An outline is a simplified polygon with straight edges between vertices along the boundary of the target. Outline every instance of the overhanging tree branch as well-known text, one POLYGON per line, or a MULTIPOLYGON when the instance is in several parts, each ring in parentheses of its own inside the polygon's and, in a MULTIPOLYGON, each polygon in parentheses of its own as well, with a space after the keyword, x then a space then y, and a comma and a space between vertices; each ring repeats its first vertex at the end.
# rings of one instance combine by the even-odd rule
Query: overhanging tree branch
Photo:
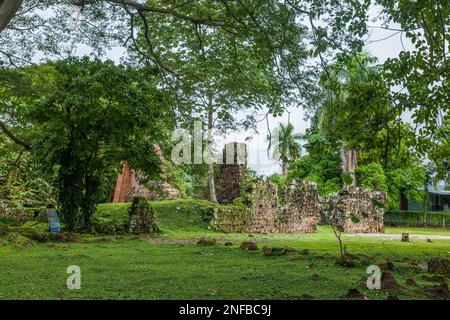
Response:
POLYGON ((207 25, 212 26, 223 27, 228 25, 226 21, 219 19, 211 17, 195 17, 186 15, 170 7, 159 7, 153 6, 149 4, 143 4, 135 1, 129 0, 82 0, 76 2, 76 5, 81 6, 103 2, 109 3, 113 5, 118 5, 130 7, 141 13, 144 12, 150 12, 164 14, 169 15, 182 20, 188 21, 194 24, 199 25, 207 25))
POLYGON ((22 0, 0 0, 0 33, 3 31, 11 20, 16 14, 18 10, 22 3, 22 0))
POLYGON ((31 145, 25 142, 14 135, 6 126, 1 120, 0 123, 0 130, 4 132, 12 141, 19 145, 23 147, 27 150, 31 150, 31 145))

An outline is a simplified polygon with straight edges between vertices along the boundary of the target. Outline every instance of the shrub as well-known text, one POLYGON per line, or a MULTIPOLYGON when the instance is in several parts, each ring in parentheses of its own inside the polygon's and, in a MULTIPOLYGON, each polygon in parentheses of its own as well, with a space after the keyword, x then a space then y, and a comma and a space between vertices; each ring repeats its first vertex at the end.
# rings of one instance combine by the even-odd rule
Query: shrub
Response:
POLYGON ((128 229, 128 213, 127 209, 129 204, 125 203, 115 204, 109 203, 111 204, 103 204, 99 206, 97 212, 93 216, 91 220, 92 225, 95 231, 104 234, 125 234, 128 229))
POLYGON ((386 211, 384 218, 385 224, 390 225, 396 225, 412 227, 430 226, 435 227, 442 227, 444 226, 448 228, 450 227, 450 213, 440 212, 428 212, 426 216, 426 225, 425 222, 425 213, 418 211, 386 211))

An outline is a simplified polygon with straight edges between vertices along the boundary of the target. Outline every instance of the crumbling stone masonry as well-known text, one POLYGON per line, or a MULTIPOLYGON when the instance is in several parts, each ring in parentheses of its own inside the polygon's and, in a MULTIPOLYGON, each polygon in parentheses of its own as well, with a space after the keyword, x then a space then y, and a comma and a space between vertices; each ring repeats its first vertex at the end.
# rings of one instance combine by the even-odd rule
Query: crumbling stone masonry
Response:
POLYGON ((243 180, 246 174, 246 159, 247 155, 246 144, 233 142, 235 143, 228 143, 223 150, 223 162, 219 168, 219 175, 216 184, 216 193, 217 201, 222 204, 232 204, 234 199, 238 198, 240 196, 240 192, 243 180))
POLYGON ((259 181, 252 185, 252 191, 249 196, 251 204, 250 213, 250 219, 246 219, 246 232, 261 233, 274 233, 279 231, 279 222, 277 196, 277 188, 273 183, 264 181, 259 181))
MULTIPOLYGON (((226 204, 240 203, 242 205, 229 206, 229 210, 223 208, 214 210, 214 218, 211 223, 213 229, 225 232, 244 232, 267 233, 281 232, 288 233, 307 233, 315 231, 319 222, 326 222, 330 214, 339 223, 344 232, 384 232, 384 207, 387 197, 385 192, 373 192, 353 186, 346 187, 337 194, 326 199, 320 198, 315 184, 303 181, 294 181, 289 187, 278 191, 275 185, 267 181, 258 181, 249 186, 245 178, 246 166, 246 151, 245 144, 237 143, 227 144, 224 150, 223 164, 220 165, 219 176, 217 183, 217 198, 219 203, 226 204)), ((353 164, 347 163, 349 173, 355 164, 356 155, 354 151, 350 153, 353 164)))
MULTIPOLYGON (((159 185, 159 187, 162 191, 162 195, 159 194, 150 190, 140 183, 143 177, 140 173, 130 168, 126 160, 123 164, 122 173, 118 175, 114 194, 112 198, 112 202, 117 203, 128 202, 132 201, 134 197, 139 195, 144 197, 149 200, 156 200, 161 198, 166 199, 177 199, 181 197, 180 191, 174 188, 166 182, 159 185)), ((155 144, 155 152, 159 155, 161 163, 164 163, 164 158, 161 150, 159 146, 155 144)), ((160 179, 165 180, 164 171, 160 179)), ((150 185, 156 185, 157 182, 149 182, 150 185)))
POLYGON ((335 195, 330 196, 328 200, 328 210, 327 214, 334 219, 344 232, 355 233, 373 233, 384 232, 384 206, 387 201, 387 196, 385 192, 372 192, 368 189, 351 186, 345 187, 335 195))
POLYGON ((240 205, 236 205, 222 206, 214 211, 214 217, 211 223, 213 229, 224 232, 243 232, 270 233, 278 231, 277 225, 278 219, 276 186, 269 182, 259 181, 252 185, 252 191, 246 197, 245 201, 248 206, 240 205))
POLYGON ((314 232, 320 217, 320 211, 317 205, 318 194, 314 184, 299 182, 289 187, 289 190, 282 190, 281 203, 279 200, 277 188, 273 183, 266 181, 257 181, 252 185, 252 189, 246 197, 245 201, 250 203, 247 207, 242 206, 230 211, 219 210, 215 212, 212 223, 213 229, 224 232, 239 232, 268 233, 285 232, 287 233, 314 232))
POLYGON ((224 232, 254 232, 269 233, 278 231, 278 226, 277 193, 275 185, 271 182, 259 181, 252 185, 252 191, 246 195, 244 202, 248 205, 234 205, 222 206, 214 210, 214 217, 211 223, 213 229, 224 232))
POLYGON ((319 205, 319 197, 316 184, 300 181, 294 181, 293 183, 282 191, 282 204, 279 210, 279 231, 286 233, 311 233, 316 231, 318 222, 320 222, 321 216, 321 211, 319 205))

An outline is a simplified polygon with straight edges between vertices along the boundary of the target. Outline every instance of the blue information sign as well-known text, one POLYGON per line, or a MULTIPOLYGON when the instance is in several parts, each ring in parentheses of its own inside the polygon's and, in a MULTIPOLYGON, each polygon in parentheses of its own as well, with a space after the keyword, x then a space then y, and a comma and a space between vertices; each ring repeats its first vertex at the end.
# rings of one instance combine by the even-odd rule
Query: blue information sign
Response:
POLYGON ((61 227, 59 217, 57 211, 53 210, 46 210, 47 218, 49 226, 49 229, 51 233, 60 233, 61 231, 61 227))

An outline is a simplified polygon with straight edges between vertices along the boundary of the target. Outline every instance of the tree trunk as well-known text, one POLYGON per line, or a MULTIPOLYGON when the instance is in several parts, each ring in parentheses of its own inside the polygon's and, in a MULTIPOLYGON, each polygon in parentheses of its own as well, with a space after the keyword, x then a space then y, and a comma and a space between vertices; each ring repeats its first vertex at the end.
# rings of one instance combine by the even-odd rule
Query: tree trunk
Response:
POLYGON ((282 173, 284 177, 285 175, 285 178, 288 174, 288 166, 287 162, 283 162, 282 165, 282 173))
POLYGON ((11 20, 15 15, 22 3, 22 0, 0 0, 0 33, 4 30, 11 20))
POLYGON ((423 202, 424 216, 424 226, 427 226, 428 207, 429 199, 428 187, 428 183, 425 183, 424 186, 424 198, 423 202))
POLYGON ((214 203, 217 203, 216 191, 215 187, 214 174, 214 165, 212 159, 212 151, 213 139, 212 135, 213 123, 213 110, 212 93, 210 89, 208 92, 208 137, 207 135, 208 143, 208 154, 211 158, 208 164, 208 185, 209 189, 210 201, 214 203))
POLYGON ((351 176, 352 180, 352 186, 356 186, 356 178, 355 171, 357 164, 358 151, 353 149, 349 150, 346 150, 344 144, 341 148, 341 152, 342 168, 344 174, 348 174, 351 176))

